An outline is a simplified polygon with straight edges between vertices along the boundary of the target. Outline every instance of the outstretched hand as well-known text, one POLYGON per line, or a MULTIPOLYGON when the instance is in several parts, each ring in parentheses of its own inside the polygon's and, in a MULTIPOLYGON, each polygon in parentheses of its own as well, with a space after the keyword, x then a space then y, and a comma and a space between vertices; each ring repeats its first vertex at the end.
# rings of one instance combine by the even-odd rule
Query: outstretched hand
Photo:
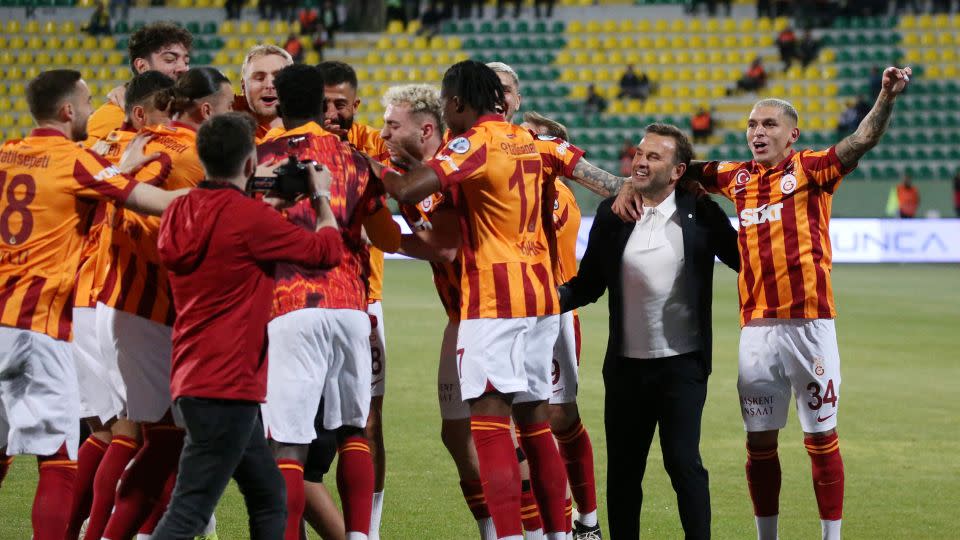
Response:
POLYGON ((910 80, 912 73, 912 68, 908 66, 903 68, 889 67, 884 70, 882 78, 882 91, 893 97, 897 96, 905 90, 910 80))
POLYGON ((134 175, 151 162, 159 158, 161 154, 159 152, 155 152, 149 155, 144 155, 145 146, 151 139, 153 135, 149 133, 141 133, 134 137, 125 150, 118 165, 119 170, 123 173, 131 176, 134 175))

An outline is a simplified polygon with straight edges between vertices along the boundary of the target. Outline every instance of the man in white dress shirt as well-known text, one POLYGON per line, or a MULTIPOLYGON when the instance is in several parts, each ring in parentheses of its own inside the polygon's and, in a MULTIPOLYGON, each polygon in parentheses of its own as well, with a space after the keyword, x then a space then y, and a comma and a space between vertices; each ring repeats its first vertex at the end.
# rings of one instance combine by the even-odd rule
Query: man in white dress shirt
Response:
POLYGON ((711 362, 711 310, 714 257, 718 256, 730 267, 739 269, 735 231, 723 211, 709 197, 677 185, 694 153, 689 139, 677 127, 651 123, 637 148, 631 181, 643 198, 643 217, 637 223, 624 223, 611 212, 612 199, 601 202, 577 276, 559 288, 564 311, 595 301, 609 288, 610 331, 604 368, 605 394, 605 420, 608 448, 608 515, 611 537, 618 539, 638 538, 643 476, 651 440, 658 425, 665 466, 676 493, 681 522, 687 539, 710 537, 710 510, 708 476, 699 454, 700 425, 711 362))

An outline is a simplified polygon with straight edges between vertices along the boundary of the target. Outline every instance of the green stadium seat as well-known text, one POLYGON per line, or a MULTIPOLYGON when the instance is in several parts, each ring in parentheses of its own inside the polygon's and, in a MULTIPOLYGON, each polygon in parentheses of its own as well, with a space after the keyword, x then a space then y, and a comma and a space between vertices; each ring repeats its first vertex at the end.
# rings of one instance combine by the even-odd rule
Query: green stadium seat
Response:
POLYGON ((196 36, 200 34, 201 28, 199 22, 193 21, 189 21, 191 22, 187 22, 185 27, 187 31, 196 36))
MULTIPOLYGON (((513 32, 510 22, 506 21, 501 21, 496 25, 495 32, 503 34, 508 34, 513 32)), ((481 25, 481 32, 485 31, 483 26, 490 23, 484 23, 484 25, 481 25)))
POLYGON ((553 23, 551 33, 556 34, 561 34, 566 30, 564 21, 557 21, 553 23))
POLYGON ((479 32, 486 35, 495 32, 494 26, 492 22, 486 21, 480 24, 479 28, 479 32))
POLYGON ((533 31, 535 33, 542 34, 547 33, 548 29, 546 23, 543 21, 538 21, 534 24, 533 31))
POLYGON ((203 24, 202 33, 207 35, 216 34, 218 30, 216 22, 210 21, 203 24))

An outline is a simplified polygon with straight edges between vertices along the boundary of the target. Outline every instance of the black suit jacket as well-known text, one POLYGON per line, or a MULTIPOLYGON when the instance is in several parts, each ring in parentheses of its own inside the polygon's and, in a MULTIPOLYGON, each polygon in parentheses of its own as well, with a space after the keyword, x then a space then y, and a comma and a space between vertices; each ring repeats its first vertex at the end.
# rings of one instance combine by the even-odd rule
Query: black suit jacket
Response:
MULTIPOLYGON (((715 256, 737 272, 740 267, 736 231, 719 205, 708 196, 700 196, 679 187, 676 191, 676 204, 683 236, 687 299, 697 316, 701 352, 709 373, 712 363, 712 287, 715 256)), ((621 260, 627 242, 634 228, 634 223, 624 223, 611 210, 614 198, 609 198, 600 203, 589 236, 588 245, 575 277, 560 287, 561 304, 563 311, 568 311, 596 301, 609 288, 609 333, 606 360, 621 356, 623 337, 623 302, 621 272, 621 260)))

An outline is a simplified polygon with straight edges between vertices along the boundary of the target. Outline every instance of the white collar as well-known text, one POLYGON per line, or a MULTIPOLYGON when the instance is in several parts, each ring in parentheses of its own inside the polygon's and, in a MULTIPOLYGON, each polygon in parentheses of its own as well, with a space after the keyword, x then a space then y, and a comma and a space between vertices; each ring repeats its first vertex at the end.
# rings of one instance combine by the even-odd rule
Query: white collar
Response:
MULTIPOLYGON (((658 213, 668 218, 670 218, 676 211, 676 192, 674 189, 660 204, 655 207, 658 213)), ((644 209, 651 208, 646 206, 645 205, 644 209)))

